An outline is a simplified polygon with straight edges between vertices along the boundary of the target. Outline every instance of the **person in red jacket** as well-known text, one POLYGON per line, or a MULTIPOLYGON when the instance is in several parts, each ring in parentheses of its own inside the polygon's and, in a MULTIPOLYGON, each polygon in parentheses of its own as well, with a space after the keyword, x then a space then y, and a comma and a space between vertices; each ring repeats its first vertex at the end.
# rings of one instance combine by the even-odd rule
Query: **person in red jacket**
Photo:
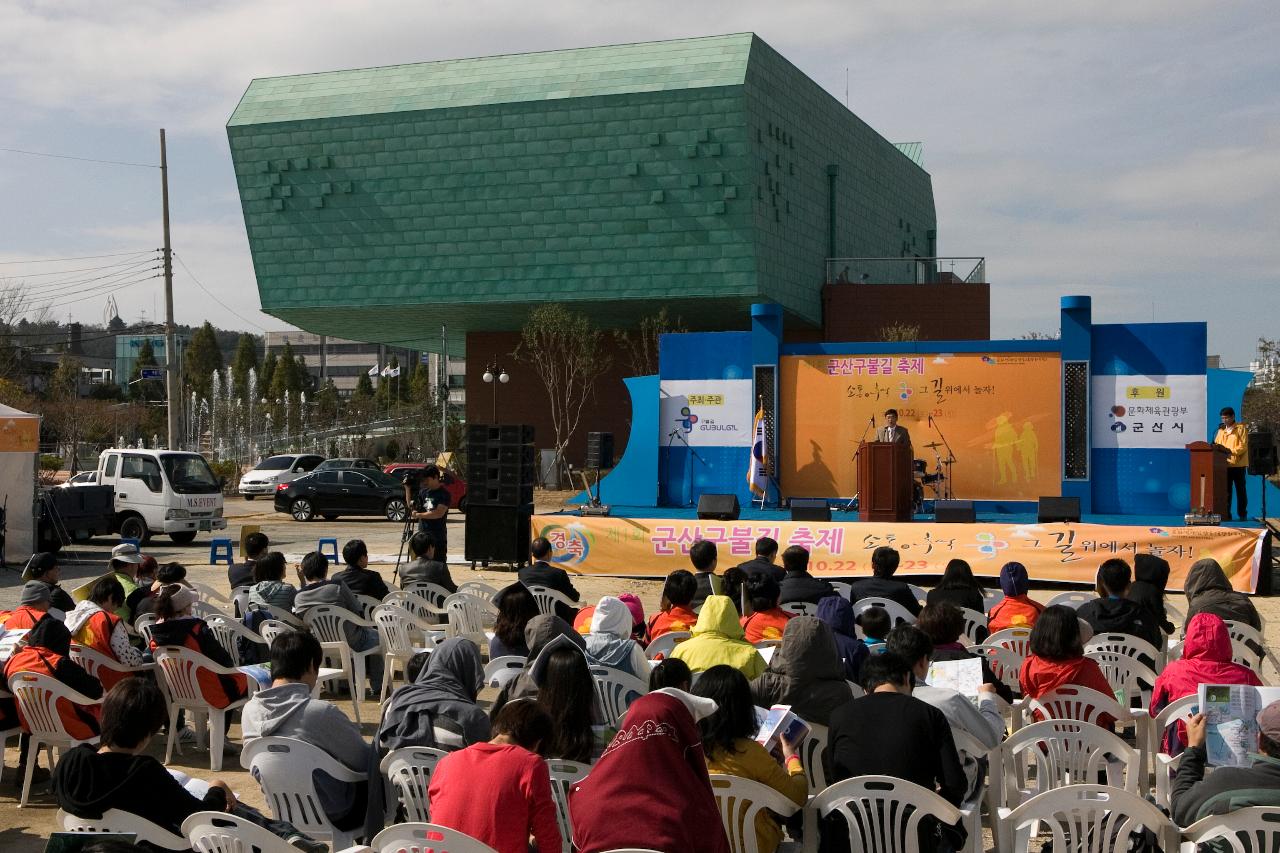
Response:
MULTIPOLYGON (((4 675, 6 682, 19 673, 29 672, 49 676, 89 699, 100 699, 104 693, 100 682, 70 658, 71 636, 61 621, 46 615, 19 643, 14 653, 5 664, 4 675)), ((64 727, 69 734, 78 740, 86 740, 99 734, 100 705, 82 706, 60 699, 56 706, 64 727)), ((22 722, 24 731, 30 731, 24 718, 22 722)), ((22 718, 21 707, 18 716, 22 718)))
POLYGON ((3 620, 3 629, 7 631, 30 630, 47 614, 51 606, 52 587, 40 581, 29 581, 23 586, 18 607, 3 620))
POLYGON ((680 568, 667 575, 660 601, 660 610, 648 622, 648 635, 651 642, 666 633, 675 631, 690 632, 696 624, 698 615, 690 606, 697 591, 697 583, 693 573, 680 568))
MULTIPOLYGON (((192 590, 180 584, 172 584, 162 588, 156 600, 156 612, 159 618, 151 630, 151 648, 153 652, 161 646, 182 646, 197 652, 223 667, 231 667, 236 664, 229 654, 219 643, 204 620, 191 614, 196 598, 192 590)), ((222 709, 247 695, 247 675, 241 673, 234 675, 220 675, 201 669, 197 676, 203 697, 212 707, 222 709)))
MULTIPOLYGON (((1063 685, 1078 685, 1114 698, 1114 692, 1096 661, 1084 656, 1079 620, 1074 609, 1057 604, 1046 608, 1038 617, 1030 637, 1030 654, 1024 662, 1018 676, 1024 697, 1037 698, 1063 685)), ((1114 719, 1105 715, 1098 722, 1107 729, 1114 724, 1114 719)))
POLYGON ((531 838, 540 853, 557 853, 562 845, 546 764, 537 752, 552 737, 552 720, 535 700, 523 699, 506 703, 493 722, 493 739, 452 753, 439 760, 428 789, 432 822, 473 836, 500 853, 528 853, 531 838))
POLYGON ((794 614, 779 607, 780 589, 778 582, 768 575, 759 573, 747 576, 746 586, 751 608, 750 614, 740 617, 740 623, 744 631, 745 638, 748 642, 755 643, 765 640, 781 640, 787 624, 794 614))

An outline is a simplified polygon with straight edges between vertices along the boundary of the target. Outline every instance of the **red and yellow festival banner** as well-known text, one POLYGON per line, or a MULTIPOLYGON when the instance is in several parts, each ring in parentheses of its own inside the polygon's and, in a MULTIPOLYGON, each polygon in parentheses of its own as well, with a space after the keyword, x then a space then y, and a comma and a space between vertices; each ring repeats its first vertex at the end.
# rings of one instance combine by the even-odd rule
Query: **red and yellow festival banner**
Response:
MULTIPOLYGON (((787 356, 780 359, 780 394, 778 454, 781 489, 785 496, 836 497, 858 493, 853 455, 862 436, 874 441, 874 430, 867 430, 872 416, 882 428, 885 409, 897 408, 900 425, 909 429, 915 455, 932 475, 939 457, 947 458, 946 447, 925 448, 945 437, 956 459, 952 468, 954 497, 970 499, 1036 500, 1043 495, 1061 494, 1061 362, 1057 353, 935 353, 931 354, 787 356)), ((933 489, 925 489, 927 499, 935 496, 933 489)))
POLYGON ((1131 561, 1137 553, 1155 554, 1171 563, 1170 590, 1180 589, 1193 562, 1208 556, 1219 561, 1237 591, 1254 592, 1262 556, 1263 530, 1222 527, 1159 527, 1082 524, 1011 524, 863 523, 768 521, 719 522, 715 521, 609 517, 595 518, 563 515, 535 515, 533 521, 534 536, 545 536, 553 544, 553 562, 573 573, 661 577, 678 568, 689 568, 687 553, 694 541, 705 540, 717 543, 720 571, 752 558, 755 539, 763 535, 776 539, 782 548, 797 544, 811 551, 810 571, 817 576, 869 576, 871 551, 880 546, 893 546, 901 555, 899 575, 941 575, 948 561, 957 557, 969 562, 975 575, 997 578, 1002 564, 1013 560, 1025 564, 1033 580, 1093 583, 1100 563, 1115 556, 1131 561))

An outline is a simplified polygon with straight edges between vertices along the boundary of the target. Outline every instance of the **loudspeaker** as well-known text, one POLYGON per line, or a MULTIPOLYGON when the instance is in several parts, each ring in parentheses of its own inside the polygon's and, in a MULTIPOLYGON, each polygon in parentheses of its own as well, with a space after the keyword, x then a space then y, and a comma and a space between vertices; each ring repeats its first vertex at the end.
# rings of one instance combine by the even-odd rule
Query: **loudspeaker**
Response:
POLYGON ((528 563, 531 529, 532 503, 516 506, 494 506, 473 504, 469 495, 465 524, 464 554, 467 561, 519 564, 528 563))
POLYGON ((703 493, 699 498, 697 509, 697 517, 701 519, 724 520, 737 520, 740 512, 737 496, 733 494, 711 494, 703 493))
POLYGON ((817 498, 791 498, 789 502, 790 506, 790 517, 792 521, 808 521, 831 522, 831 508, 825 499, 817 498))
POLYGON ((935 505, 935 520, 940 523, 976 523, 976 514, 972 500, 936 500, 935 505))
POLYGON ((1270 476, 1277 474, 1278 464, 1277 450, 1272 432, 1268 430, 1261 429, 1248 433, 1248 471, 1249 475, 1270 476))
POLYGON ((1079 522, 1081 514, 1079 497, 1074 497, 1041 496, 1038 500, 1038 522, 1042 523, 1051 522, 1079 522))
POLYGON ((585 467, 589 469, 606 468, 612 468, 614 460, 614 434, 607 432, 589 432, 587 438, 586 460, 585 467))
POLYGON ((530 425, 504 425, 470 424, 467 431, 467 458, 468 506, 495 506, 518 507, 531 502, 535 476, 535 453, 532 443, 534 431, 530 425))

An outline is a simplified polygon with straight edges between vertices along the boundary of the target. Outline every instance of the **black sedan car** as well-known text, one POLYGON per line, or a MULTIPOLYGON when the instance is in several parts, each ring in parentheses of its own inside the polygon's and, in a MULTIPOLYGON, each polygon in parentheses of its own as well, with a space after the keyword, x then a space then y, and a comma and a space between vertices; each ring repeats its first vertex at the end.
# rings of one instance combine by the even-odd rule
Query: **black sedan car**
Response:
POLYGON ((375 470, 342 469, 316 471, 287 483, 279 484, 274 497, 274 507, 277 512, 289 513, 296 521, 308 521, 318 516, 330 520, 343 516, 382 516, 392 521, 403 522, 407 518, 408 510, 404 498, 403 485, 399 479, 375 470))

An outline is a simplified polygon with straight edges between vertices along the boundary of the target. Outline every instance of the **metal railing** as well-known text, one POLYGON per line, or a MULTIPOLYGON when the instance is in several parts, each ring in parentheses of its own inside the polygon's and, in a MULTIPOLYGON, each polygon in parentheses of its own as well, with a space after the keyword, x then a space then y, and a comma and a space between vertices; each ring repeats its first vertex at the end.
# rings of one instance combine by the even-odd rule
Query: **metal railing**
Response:
POLYGON ((826 284, 963 284, 984 283, 988 282, 985 257, 910 257, 826 258, 826 284))

